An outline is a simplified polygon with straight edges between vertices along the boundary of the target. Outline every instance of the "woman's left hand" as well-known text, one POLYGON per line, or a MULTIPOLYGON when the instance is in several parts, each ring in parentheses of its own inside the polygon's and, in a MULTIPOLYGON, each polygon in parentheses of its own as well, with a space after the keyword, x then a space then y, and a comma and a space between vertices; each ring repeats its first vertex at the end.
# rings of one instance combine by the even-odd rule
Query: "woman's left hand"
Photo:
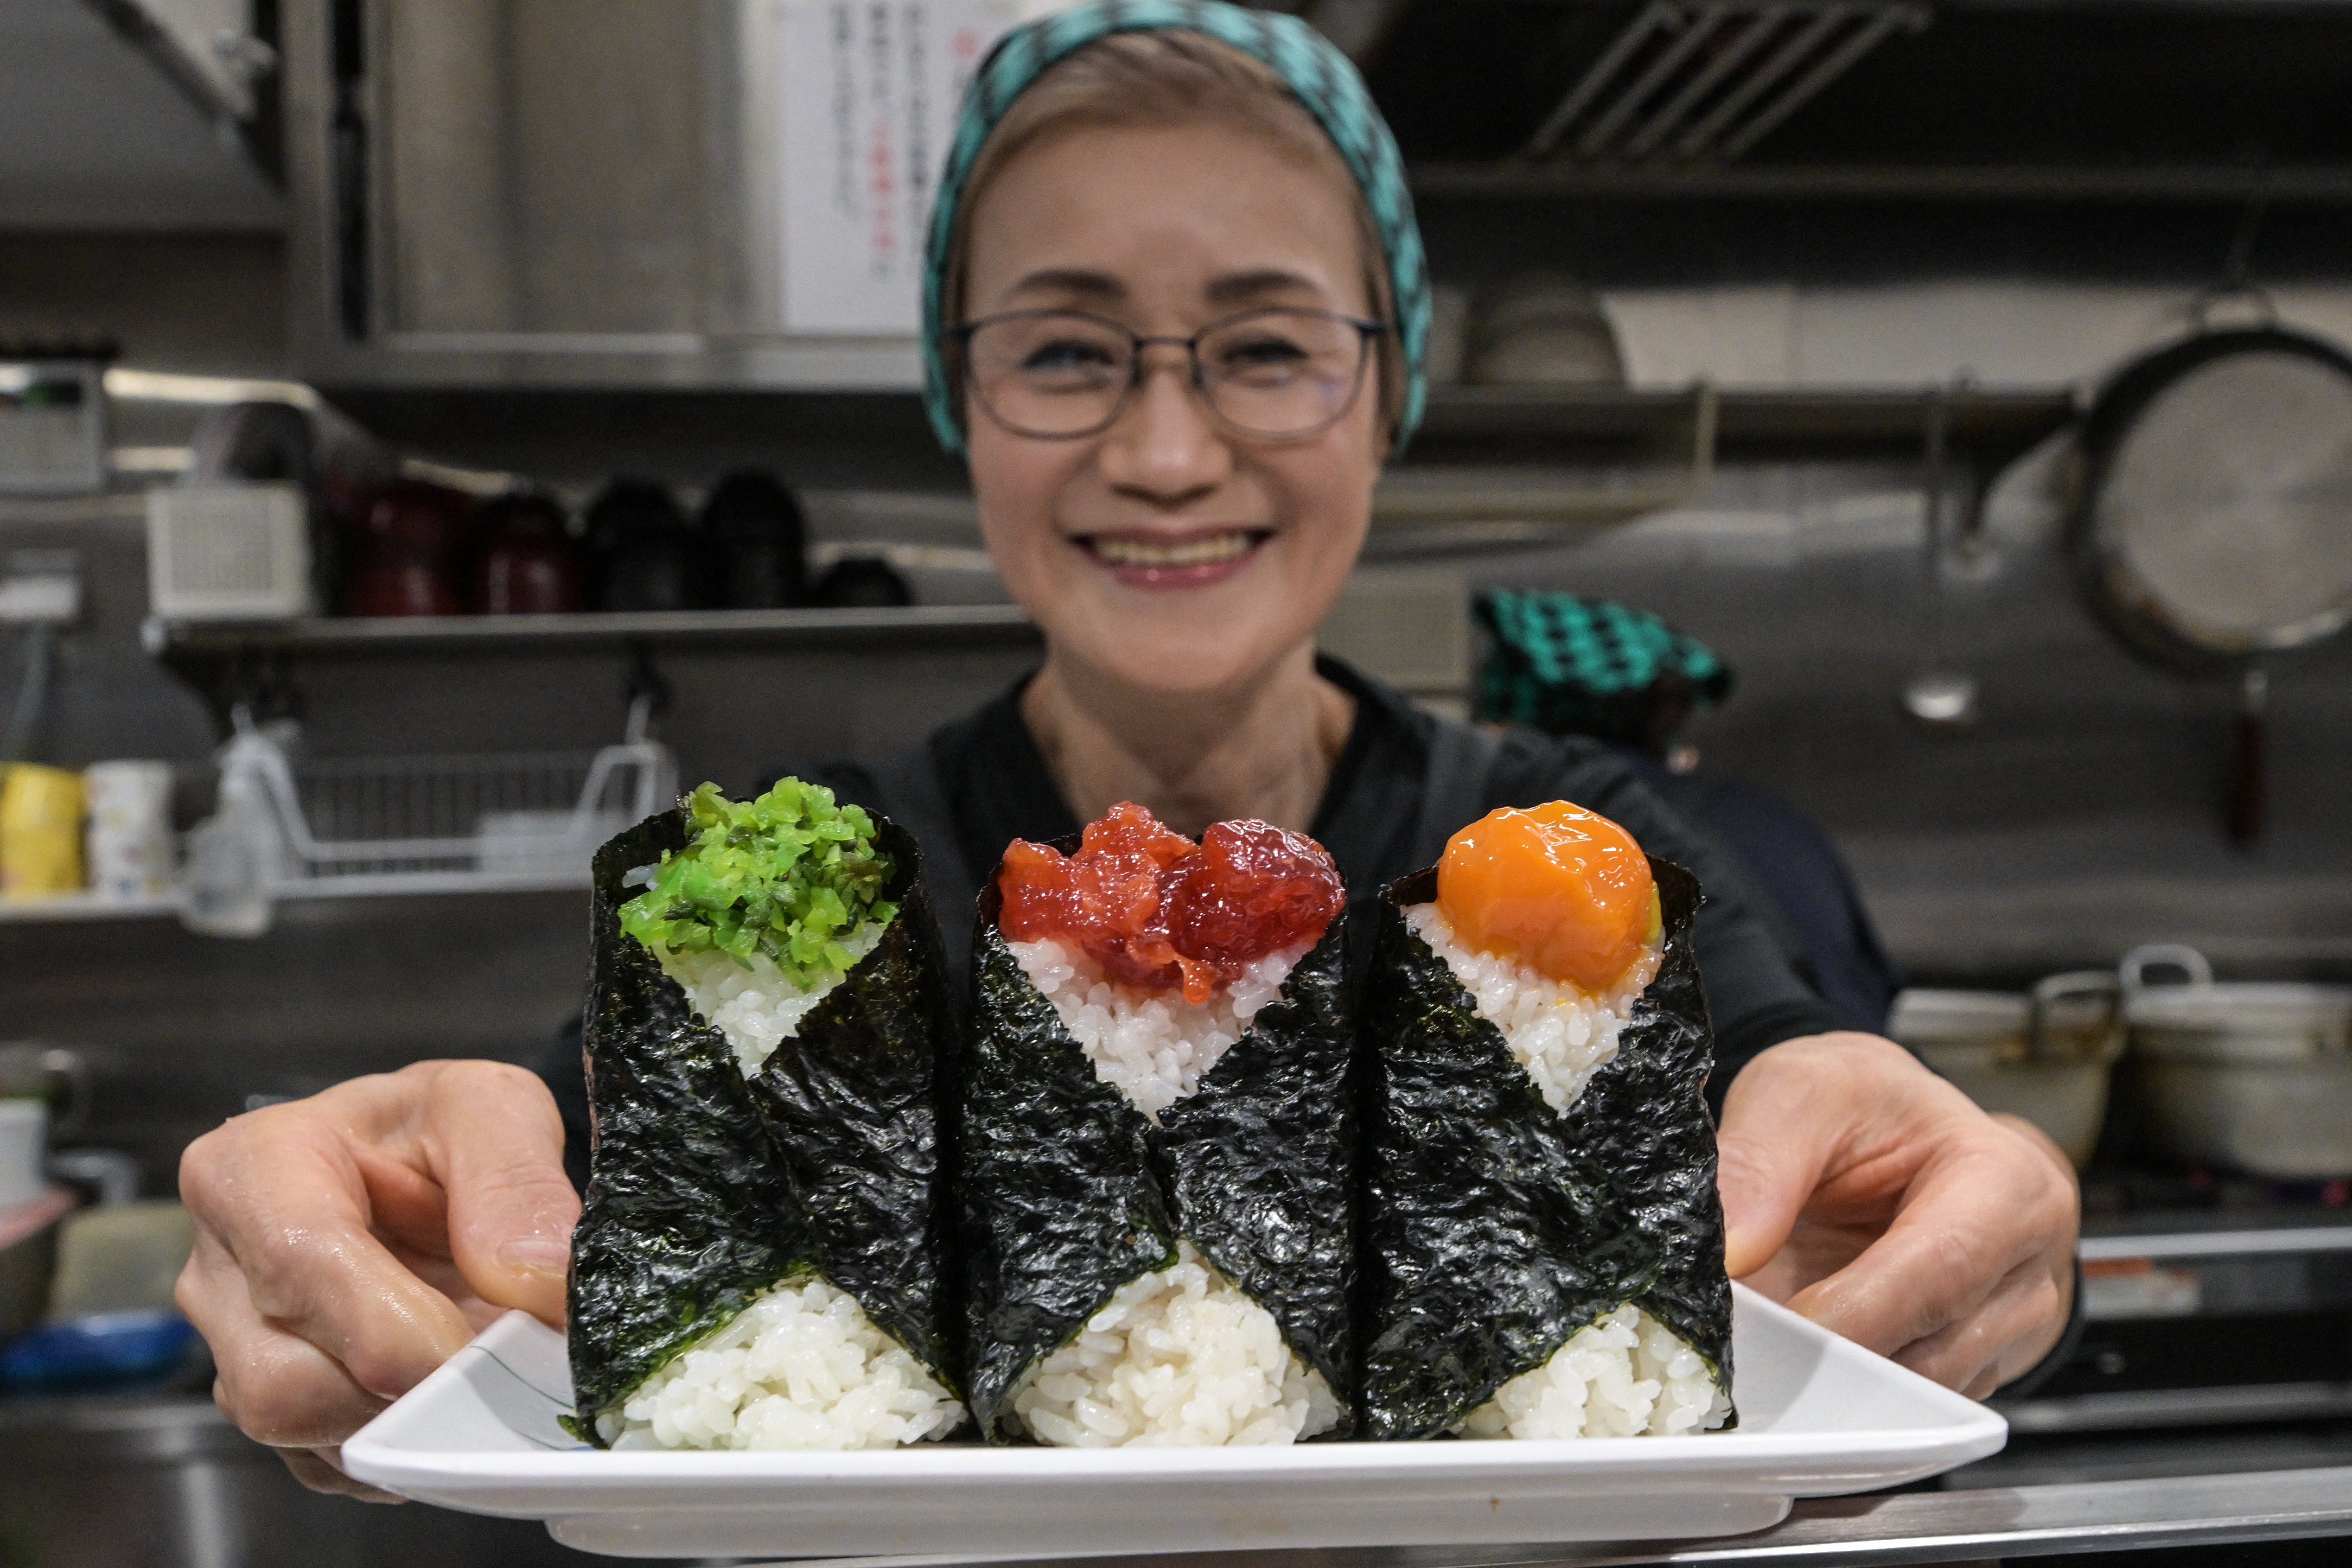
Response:
POLYGON ((2058 1342, 2071 1309, 2081 1200, 2070 1163, 2048 1138, 2019 1117, 1988 1114, 1890 1040, 1842 1032, 1787 1041, 1756 1057, 1730 1085, 1719 1138, 1729 1273, 1820 1323, 1941 1384, 1979 1398, 2033 1367, 2058 1342))

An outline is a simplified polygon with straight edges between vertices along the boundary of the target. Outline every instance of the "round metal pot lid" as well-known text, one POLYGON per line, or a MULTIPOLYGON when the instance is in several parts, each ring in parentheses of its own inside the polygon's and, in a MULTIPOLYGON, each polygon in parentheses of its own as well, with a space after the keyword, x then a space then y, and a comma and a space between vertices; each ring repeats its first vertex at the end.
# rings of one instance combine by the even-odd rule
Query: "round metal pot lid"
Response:
POLYGON ((2025 994, 2007 992, 1909 988, 1898 993, 1889 1016, 1888 1035, 1902 1044, 1919 1047, 1987 1045, 2013 1040, 2021 1052, 2031 1029, 2031 1005, 2025 994))
POLYGON ((2207 332, 2133 364, 2104 389, 2084 430, 2084 480, 2069 532, 2079 580, 2095 610, 2136 649, 2173 666, 2223 667, 2319 640, 2352 622, 2352 358, 2322 341, 2273 328, 2207 332))
POLYGON ((2131 1027, 2214 1030, 2247 1035, 2306 1034, 2315 1037, 2342 1037, 2352 1025, 2352 990, 2294 984, 2218 983, 2206 984, 2159 985, 2133 991, 2126 1001, 2126 1017, 2131 1027))
POLYGON ((2352 992, 2302 984, 2223 984, 2155 987, 2129 995, 2126 1007, 2131 1052, 2144 1059, 2242 1067, 2286 1067, 2328 1058, 2352 1062, 2352 992))
POLYGON ((2315 1031, 2238 1032, 2202 1028, 2174 1028, 2137 1026, 2130 1033, 2130 1055, 2141 1062, 2219 1069, 2320 1069, 2343 1075, 2347 1089, 2352 1089, 2352 1054, 2347 1054, 2341 1035, 2330 1037, 2315 1031))

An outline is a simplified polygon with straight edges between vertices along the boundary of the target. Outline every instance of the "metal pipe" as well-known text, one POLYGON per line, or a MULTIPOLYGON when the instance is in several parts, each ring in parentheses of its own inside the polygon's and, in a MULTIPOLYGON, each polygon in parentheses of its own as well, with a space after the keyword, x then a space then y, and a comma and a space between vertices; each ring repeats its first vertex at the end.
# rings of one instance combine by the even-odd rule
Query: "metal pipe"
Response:
POLYGON ((2311 1381, 2307 1382, 2129 1391, 2035 1399, 2000 1407, 2013 1433, 2062 1434, 2171 1429, 2282 1421, 2339 1420, 2352 1415, 2352 1383, 2311 1381))
MULTIPOLYGON (((1172 1554, 1125 1562, 1163 1568, 1630 1568, 1654 1564, 1682 1568, 1893 1568, 1899 1564, 1956 1564, 1995 1558, 2335 1537, 2352 1534, 2352 1466, 2306 1469, 1800 1500, 1786 1521, 1751 1534, 1711 1540, 1518 1546, 1360 1547, 1172 1554)), ((1071 1568, 1071 1562, 975 1555, 782 1562, 761 1568, 952 1568, 958 1564, 1034 1564, 1034 1568, 1071 1568)))
POLYGON ((1897 26, 1908 26, 1915 30, 1926 24, 1926 13, 1905 7, 1884 8, 1773 102, 1747 123, 1723 145, 1722 153, 1727 160, 1736 160, 1861 58, 1897 26))

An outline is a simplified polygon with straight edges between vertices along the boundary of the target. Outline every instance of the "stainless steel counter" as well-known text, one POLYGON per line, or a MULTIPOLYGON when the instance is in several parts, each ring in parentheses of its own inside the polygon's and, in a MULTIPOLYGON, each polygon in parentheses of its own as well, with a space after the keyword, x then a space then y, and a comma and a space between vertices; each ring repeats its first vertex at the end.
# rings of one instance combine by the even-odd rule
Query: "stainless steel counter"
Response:
POLYGON ((0 1563, 17 1568, 571 1568, 597 1562, 557 1545, 534 1523, 452 1514, 418 1506, 386 1508, 308 1492, 294 1480, 272 1452, 243 1436, 202 1396, 126 1395, 0 1399, 0 1563))
MULTIPOLYGON (((2023 1557, 2352 1536, 2352 1466, 2317 1468, 2094 1483, 1918 1492, 1801 1501, 1782 1524, 1750 1535, 1675 1543, 1201 1553, 1118 1559, 1124 1568, 1630 1568, 1644 1564, 1702 1565, 1708 1568, 1882 1568, 1897 1564, 1960 1564, 2023 1557)), ((937 1556, 856 1560, 859 1568, 947 1568, 989 1562, 992 1568, 1014 1568, 1011 1560, 937 1556)), ((789 1568, 821 1568, 803 1559, 789 1568)))
MULTIPOLYGON (((301 1563, 352 1568, 394 1563, 521 1565, 587 1563, 525 1522, 473 1518, 421 1508, 375 1509, 302 1492, 268 1451, 239 1436, 205 1399, 0 1400, 0 1542, 38 1568, 139 1561, 176 1565, 301 1563)), ((1706 1565, 1709 1568, 1853 1568, 2352 1536, 2352 1464, 2292 1469, 2069 1484, 1979 1488, 1802 1501, 1781 1525, 1751 1535, 1682 1542, 1177 1554, 1118 1560, 1124 1568, 1630 1568, 1638 1564, 1706 1565)), ((1013 1568, 1011 1559, 935 1557, 861 1560, 857 1568, 948 1568, 966 1563, 1013 1568)), ((2215 1434, 2217 1464, 2232 1439, 2215 1434)))

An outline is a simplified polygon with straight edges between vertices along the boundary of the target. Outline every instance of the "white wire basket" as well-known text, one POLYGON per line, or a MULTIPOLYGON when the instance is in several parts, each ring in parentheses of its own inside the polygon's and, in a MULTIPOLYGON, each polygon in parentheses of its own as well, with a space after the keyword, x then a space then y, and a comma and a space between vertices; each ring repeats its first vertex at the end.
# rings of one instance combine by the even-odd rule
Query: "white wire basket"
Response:
POLYGON ((670 752, 632 724, 633 739, 587 753, 529 753, 352 760, 291 760, 275 744, 248 752, 274 819, 281 851, 268 880, 277 898, 573 888, 589 885, 593 854, 608 837, 677 800, 677 768, 670 752))

